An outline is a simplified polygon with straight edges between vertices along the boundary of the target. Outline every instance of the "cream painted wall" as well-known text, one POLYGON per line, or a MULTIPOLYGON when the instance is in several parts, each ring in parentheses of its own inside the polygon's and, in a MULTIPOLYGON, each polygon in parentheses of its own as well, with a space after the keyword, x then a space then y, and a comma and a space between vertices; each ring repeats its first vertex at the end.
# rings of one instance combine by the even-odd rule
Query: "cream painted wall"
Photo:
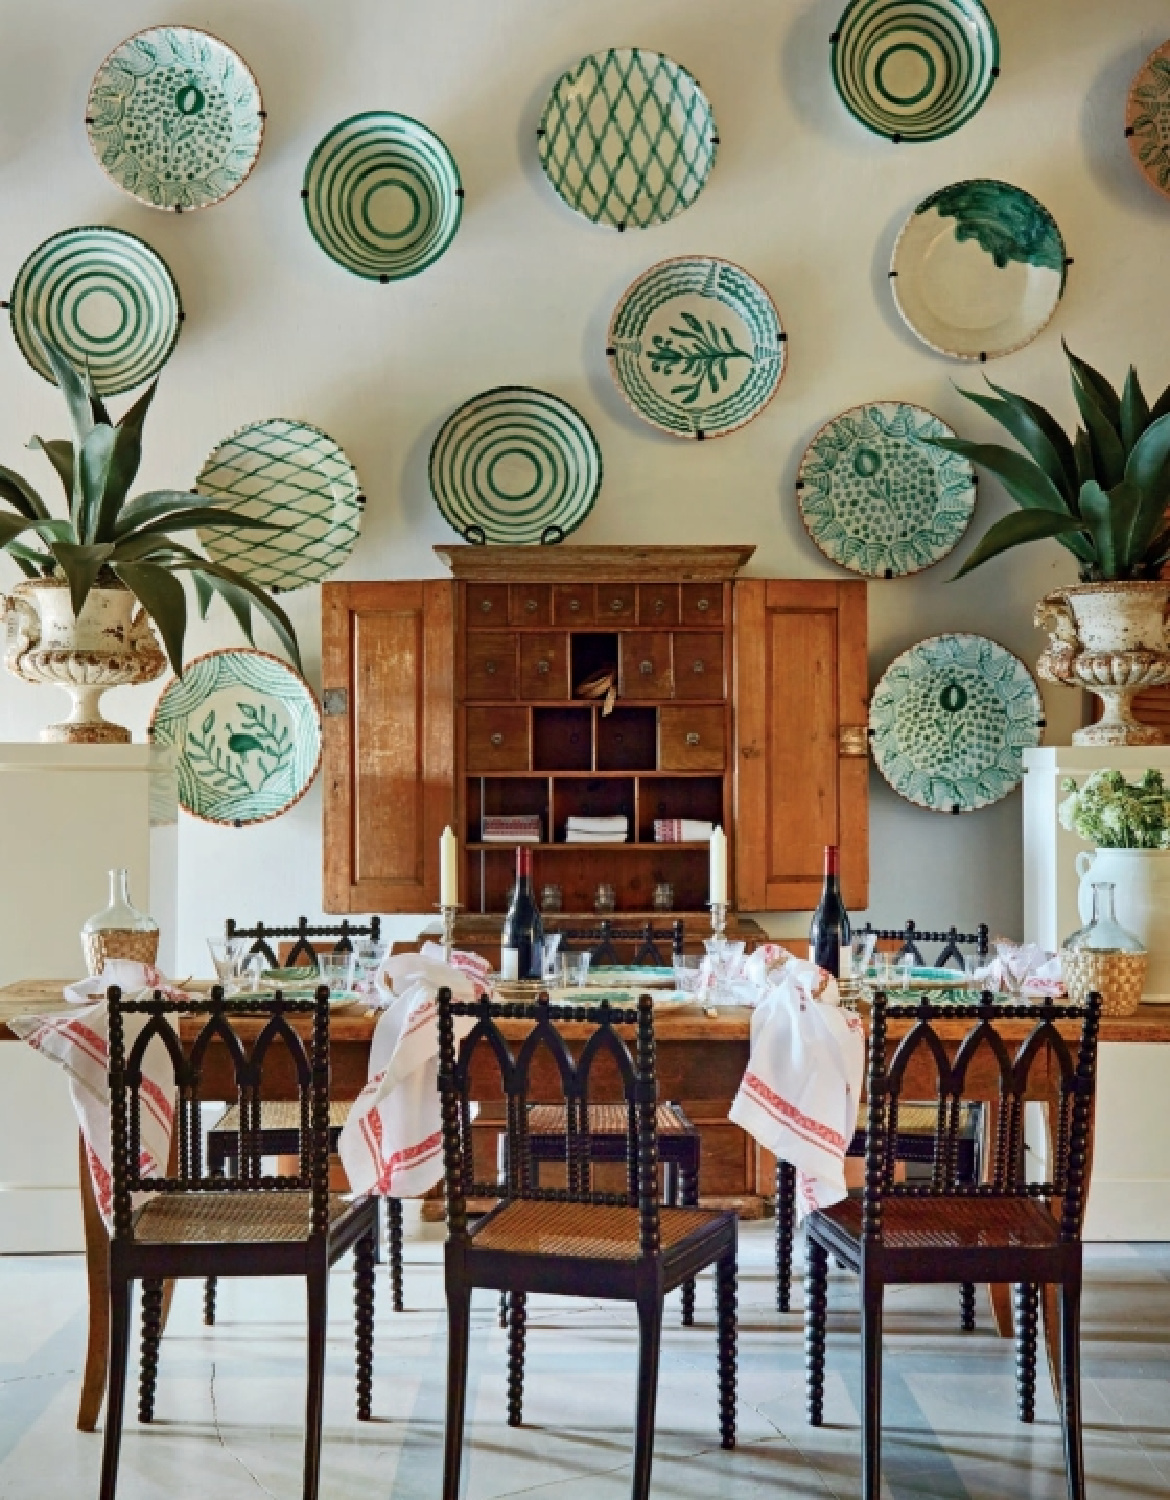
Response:
MULTIPOLYGON (((55 230, 93 222, 139 232, 167 258, 181 286, 188 319, 155 408, 143 484, 187 486, 215 441, 245 421, 276 415, 305 418, 333 433, 355 461, 369 499, 364 534, 342 578, 412 577, 438 573, 431 544, 452 539, 427 492, 426 454, 445 415, 478 389, 513 380, 545 386, 580 407, 605 448, 606 486, 579 542, 754 542, 757 575, 833 576, 800 527, 792 487, 801 450, 825 418, 863 399, 902 398, 926 405, 971 436, 993 430, 952 388, 978 372, 930 353, 899 323, 885 280, 892 240, 904 216, 927 191, 968 175, 1002 176, 1036 193, 1056 215, 1076 262, 1055 324, 1035 343, 989 372, 1071 415, 1059 337, 1118 377, 1131 358, 1156 389, 1170 379, 1165 290, 1170 210, 1132 168, 1121 130, 1125 87, 1143 56, 1170 33, 1166 0, 990 0, 1002 39, 1003 74, 986 109, 956 136, 930 145, 893 147, 858 128, 837 103, 828 72, 828 39, 843 0, 250 0, 102 0, 0 0, 0 287, 8 288, 24 256, 55 230), (206 26, 237 46, 259 76, 270 118, 259 168, 243 190, 219 207, 179 218, 153 211, 118 193, 92 161, 82 122, 89 79, 104 53, 126 33, 166 20, 206 26), (742 433, 704 447, 672 440, 633 418, 610 383, 602 351, 608 314, 624 287, 654 260, 691 251, 738 260, 770 287, 790 336, 790 368, 773 406, 742 433), (658 48, 693 68, 713 103, 723 140, 717 169, 697 206, 664 228, 618 236, 579 220, 548 189, 536 159, 534 132, 542 101, 558 73, 588 50, 631 43, 658 48), (444 137, 460 163, 468 196, 463 227, 450 253, 420 279, 382 288, 350 277, 321 254, 305 228, 298 194, 304 163, 316 140, 342 116, 376 107, 416 114, 444 137)), ((881 921, 987 918, 997 930, 1021 930, 1020 798, 957 820, 902 805, 875 775, 872 786, 873 912, 881 921)), ((318 788, 285 818, 251 831, 220 830, 182 821, 180 969, 205 969, 202 938, 227 916, 318 914, 320 906, 320 801, 318 788)), ((1069 574, 1055 545, 1019 555, 952 586, 951 566, 870 589, 871 675, 917 639, 947 628, 984 632, 1033 661, 1041 643, 1031 624, 1032 601, 1069 574)), ((45 461, 21 449, 30 432, 63 432, 58 395, 26 368, 7 329, 0 329, 0 458, 50 483, 45 461)), ((0 676, 0 738, 30 740, 61 706, 56 694, 0 676)), ((291 598, 312 679, 319 678, 318 591, 291 598)), ((141 734, 157 692, 151 687, 112 694, 108 706, 141 734)), ((1046 691, 1051 739, 1066 741, 1079 712, 1073 694, 1046 691)), ((199 649, 236 639, 222 616, 194 634, 199 649)), ((988 483, 979 506, 979 530, 1007 503, 988 483)))

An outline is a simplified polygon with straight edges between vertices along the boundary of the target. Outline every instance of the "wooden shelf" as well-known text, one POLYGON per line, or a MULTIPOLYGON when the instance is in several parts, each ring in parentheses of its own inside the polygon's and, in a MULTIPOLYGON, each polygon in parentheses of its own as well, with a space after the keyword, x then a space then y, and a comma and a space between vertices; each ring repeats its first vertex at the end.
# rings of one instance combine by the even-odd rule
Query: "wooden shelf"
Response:
POLYGON ((541 843, 498 840, 500 841, 470 842, 465 846, 468 851, 499 851, 512 852, 519 846, 538 851, 551 851, 564 850, 579 853, 585 850, 630 852, 635 851, 708 851, 710 846, 708 841, 683 841, 617 842, 602 841, 541 843))
POLYGON ((682 779, 723 780, 723 771, 699 770, 627 770, 605 771, 581 770, 541 770, 464 772, 469 781, 518 779, 535 780, 603 780, 609 778, 650 780, 657 779, 682 779))

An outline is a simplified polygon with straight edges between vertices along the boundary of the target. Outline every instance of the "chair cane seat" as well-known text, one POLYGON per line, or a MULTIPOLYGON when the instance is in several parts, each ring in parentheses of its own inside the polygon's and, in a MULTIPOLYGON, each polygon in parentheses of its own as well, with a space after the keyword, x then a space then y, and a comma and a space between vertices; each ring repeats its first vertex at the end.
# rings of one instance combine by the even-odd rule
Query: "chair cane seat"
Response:
MULTIPOLYGON (((588 1130, 591 1135, 627 1136, 629 1129, 629 1112, 626 1105, 614 1103, 600 1103, 588 1105, 588 1130)), ((532 1135, 564 1136, 567 1131, 567 1109, 562 1105, 534 1105, 529 1108, 529 1130, 532 1135)), ((696 1128, 678 1107, 669 1103, 659 1103, 656 1108, 656 1131, 659 1136, 695 1134, 696 1128)))
MULTIPOLYGON (((139 1243, 168 1244, 214 1243, 293 1242, 309 1238, 311 1194, 307 1191, 237 1192, 162 1194, 148 1201, 135 1216, 134 1239, 139 1243)), ((351 1213, 362 1209, 363 1203, 332 1193, 329 1203, 331 1229, 336 1227, 351 1213)))
MULTIPOLYGON (((631 1206, 615 1206, 535 1200, 518 1200, 504 1205, 470 1231, 475 1248, 528 1254, 635 1262, 639 1254, 639 1210, 631 1206)), ((661 1249, 670 1250, 729 1216, 721 1212, 689 1208, 662 1208, 659 1212, 661 1249)))
MULTIPOLYGON (((906 1198, 889 1196, 882 1204, 882 1243, 885 1248, 897 1250, 971 1249, 1005 1247, 1052 1247, 1060 1242, 1060 1225, 1044 1205, 1029 1199, 960 1198, 906 1198)), ((860 1241, 862 1230, 862 1201, 851 1197, 813 1215, 827 1220, 852 1239, 860 1241)))
MULTIPOLYGON (((299 1130, 301 1121, 299 1105, 295 1102, 275 1101, 262 1101, 260 1109, 260 1131, 279 1130, 299 1130)), ((209 1129, 214 1132, 238 1133, 240 1126, 240 1113, 238 1105, 231 1105, 209 1129)), ((343 1127, 347 1121, 352 1107, 351 1101, 331 1101, 329 1108, 329 1126, 331 1130, 343 1127)))

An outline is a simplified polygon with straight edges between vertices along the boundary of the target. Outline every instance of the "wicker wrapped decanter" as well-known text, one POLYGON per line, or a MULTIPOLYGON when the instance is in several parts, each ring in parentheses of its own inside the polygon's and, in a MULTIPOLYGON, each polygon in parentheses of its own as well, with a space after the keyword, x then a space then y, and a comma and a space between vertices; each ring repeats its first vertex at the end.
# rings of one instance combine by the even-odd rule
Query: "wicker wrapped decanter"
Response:
POLYGON ((1062 951, 1062 973, 1070 998, 1081 1001, 1092 990, 1102 994, 1102 1015, 1118 1017, 1134 1014, 1141 1002, 1148 964, 1148 954, 1138 938, 1117 921, 1114 910, 1114 884, 1107 882, 1093 884, 1093 921, 1067 938, 1062 951))
POLYGON ((150 965, 156 964, 159 940, 159 928, 154 919, 134 907, 129 898, 127 869, 117 869, 109 871, 110 901, 107 907, 87 920, 81 929, 81 940, 89 975, 101 975, 106 959, 127 959, 150 965))

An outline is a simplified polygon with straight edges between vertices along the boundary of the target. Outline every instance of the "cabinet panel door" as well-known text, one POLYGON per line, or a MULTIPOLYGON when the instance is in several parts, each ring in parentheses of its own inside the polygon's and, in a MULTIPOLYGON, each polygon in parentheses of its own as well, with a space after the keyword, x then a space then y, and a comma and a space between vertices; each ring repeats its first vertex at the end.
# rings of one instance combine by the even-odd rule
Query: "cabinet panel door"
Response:
POLYGON ((326 584, 323 589, 323 683, 325 691, 324 818, 324 903, 326 911, 340 913, 427 912, 439 899, 439 839, 444 825, 453 821, 453 626, 453 583, 445 581, 326 584))
POLYGON ((841 845, 844 898, 854 911, 868 906, 867 608, 865 582, 741 580, 734 585, 735 763, 737 902, 741 911, 808 910, 815 906, 821 889, 824 845, 841 845))

